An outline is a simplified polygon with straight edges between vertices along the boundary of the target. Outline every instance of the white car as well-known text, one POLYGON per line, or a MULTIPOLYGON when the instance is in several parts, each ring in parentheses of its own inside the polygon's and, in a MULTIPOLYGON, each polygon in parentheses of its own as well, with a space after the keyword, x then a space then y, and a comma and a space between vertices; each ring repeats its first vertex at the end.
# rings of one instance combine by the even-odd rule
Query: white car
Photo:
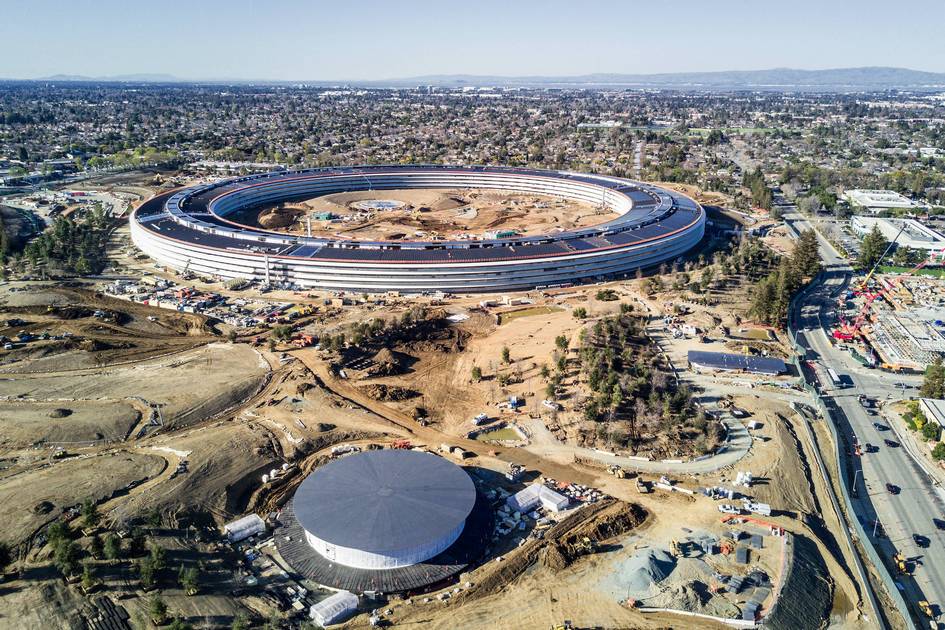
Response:
POLYGON ((560 405, 554 401, 548 399, 542 400, 542 405, 552 410, 560 410, 560 405))

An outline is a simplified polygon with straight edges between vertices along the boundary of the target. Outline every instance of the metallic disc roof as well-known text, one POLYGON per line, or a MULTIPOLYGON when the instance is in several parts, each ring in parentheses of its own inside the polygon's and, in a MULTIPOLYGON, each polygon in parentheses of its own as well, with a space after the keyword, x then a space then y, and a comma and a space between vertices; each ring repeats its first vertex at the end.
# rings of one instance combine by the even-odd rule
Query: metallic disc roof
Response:
POLYGON ((426 452, 398 450, 378 450, 348 456, 319 468, 303 481, 296 493, 293 504, 296 517, 305 530, 322 540, 336 545, 378 553, 393 552, 434 542, 446 536, 468 517, 475 503, 476 491, 473 482, 463 469, 438 456, 426 452))

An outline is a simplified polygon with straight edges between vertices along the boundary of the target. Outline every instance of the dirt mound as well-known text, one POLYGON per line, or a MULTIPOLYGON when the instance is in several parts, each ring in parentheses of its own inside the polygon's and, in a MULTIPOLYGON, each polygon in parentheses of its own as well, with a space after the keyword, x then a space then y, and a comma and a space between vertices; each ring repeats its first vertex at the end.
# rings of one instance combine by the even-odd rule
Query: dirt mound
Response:
POLYGON ((298 217, 302 212, 300 209, 277 207, 265 211, 259 214, 257 221, 261 227, 269 229, 287 227, 295 223, 298 217))
POLYGON ((52 410, 49 414, 49 418, 64 418, 68 416, 72 415, 72 410, 65 408, 57 408, 52 410))
POLYGON ((93 316, 94 310, 83 306, 75 305, 69 305, 71 306, 59 307, 51 307, 48 311, 48 315, 52 317, 56 317, 60 319, 71 320, 89 317, 93 316))
POLYGON ((417 391, 407 388, 382 384, 374 384, 361 387, 359 389, 376 400, 387 401, 400 401, 414 398, 420 395, 417 391))
POLYGON ((572 562, 579 554, 575 544, 585 536, 600 543, 603 539, 595 538, 596 534, 615 536, 626 532, 640 525, 646 517, 646 512, 641 506, 613 500, 606 500, 583 508, 573 513, 562 521, 547 530, 543 539, 530 540, 507 556, 499 563, 490 563, 478 570, 475 576, 468 576, 475 586, 456 596, 451 605, 459 604, 499 592, 539 560, 548 567, 563 568, 572 562))
POLYGON ((467 205, 468 201, 457 195, 446 195, 431 204, 431 209, 435 211, 449 210, 458 208, 467 205))
POLYGON ((563 570, 571 563, 557 544, 547 546, 540 551, 539 558, 542 565, 555 570, 563 570))
POLYGON ((383 348, 373 356, 373 364, 366 372, 371 376, 388 376, 402 374, 405 370, 405 362, 403 357, 387 348, 383 348))
POLYGON ((424 327, 428 331, 424 334, 417 334, 415 339, 404 342, 400 348, 416 353, 433 352, 455 353, 462 352, 471 333, 456 328, 448 327, 438 324, 432 323, 424 327))

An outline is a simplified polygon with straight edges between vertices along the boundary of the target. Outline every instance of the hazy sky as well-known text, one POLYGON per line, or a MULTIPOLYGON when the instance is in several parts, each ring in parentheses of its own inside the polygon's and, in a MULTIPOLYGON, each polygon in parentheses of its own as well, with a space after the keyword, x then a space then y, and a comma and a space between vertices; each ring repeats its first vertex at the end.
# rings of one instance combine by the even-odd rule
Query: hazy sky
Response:
POLYGON ((809 69, 877 65, 945 72, 945 0, 791 0, 673 0, 621 1, 569 0, 360 1, 230 0, 0 0, 0 78, 31 78, 61 73, 92 75, 167 73, 186 78, 335 79, 380 79, 432 74, 568 75, 601 72, 641 73, 794 67, 809 69))

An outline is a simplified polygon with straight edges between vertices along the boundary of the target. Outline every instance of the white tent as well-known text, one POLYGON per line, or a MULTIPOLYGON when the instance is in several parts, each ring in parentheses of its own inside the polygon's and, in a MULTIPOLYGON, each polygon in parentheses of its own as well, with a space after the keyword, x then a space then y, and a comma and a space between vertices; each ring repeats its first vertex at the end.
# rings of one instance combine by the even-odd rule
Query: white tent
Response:
POLYGON ((549 510, 556 512, 566 508, 570 502, 567 497, 540 483, 534 483, 507 499, 506 503, 512 510, 520 512, 528 512, 540 505, 549 510))
POLYGON ((321 626, 326 626, 343 621, 358 607, 358 597, 350 592, 346 591, 340 591, 310 607, 309 615, 311 619, 321 626))
POLYGON ((266 527, 265 523, 257 514, 251 514, 224 525, 224 530, 231 542, 237 542, 244 539, 259 533, 266 532, 266 527))

